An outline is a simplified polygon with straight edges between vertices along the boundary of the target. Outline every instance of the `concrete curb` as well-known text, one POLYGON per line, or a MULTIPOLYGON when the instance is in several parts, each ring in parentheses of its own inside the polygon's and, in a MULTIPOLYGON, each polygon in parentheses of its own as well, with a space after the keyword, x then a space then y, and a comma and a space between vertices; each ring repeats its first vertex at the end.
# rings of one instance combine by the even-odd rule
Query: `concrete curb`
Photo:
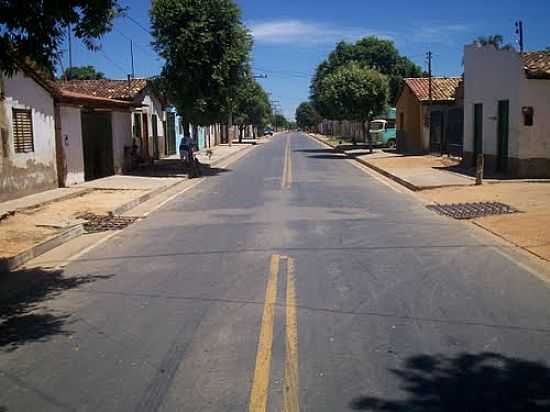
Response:
POLYGON ((149 192, 120 206, 117 207, 107 213, 112 216, 122 215, 124 213, 153 198, 176 185, 181 183, 185 180, 180 180, 171 184, 160 187, 149 192))
POLYGON ((7 214, 16 213, 27 210, 45 206, 56 202, 63 201, 74 198, 82 196, 94 190, 95 189, 85 188, 80 189, 76 188, 68 188, 70 189, 74 189, 73 193, 68 193, 58 198, 51 199, 34 205, 21 207, 20 208, 10 209, 11 210, 6 209, 5 212, 0 212, 0 214, 6 213, 7 214))
POLYGON ((420 191, 451 187, 467 187, 475 185, 475 183, 468 185, 452 184, 442 185, 420 186, 415 185, 383 169, 379 167, 374 165, 366 160, 348 154, 341 150, 336 146, 324 141, 316 136, 309 134, 307 135, 321 143, 334 149, 335 151, 343 154, 349 158, 354 160, 368 167, 378 173, 390 179, 412 191, 420 191))
POLYGON ((0 259, 0 272, 10 271, 22 265, 30 260, 43 254, 79 236, 85 232, 83 224, 79 224, 74 226, 63 232, 34 246, 29 249, 9 258, 0 259))

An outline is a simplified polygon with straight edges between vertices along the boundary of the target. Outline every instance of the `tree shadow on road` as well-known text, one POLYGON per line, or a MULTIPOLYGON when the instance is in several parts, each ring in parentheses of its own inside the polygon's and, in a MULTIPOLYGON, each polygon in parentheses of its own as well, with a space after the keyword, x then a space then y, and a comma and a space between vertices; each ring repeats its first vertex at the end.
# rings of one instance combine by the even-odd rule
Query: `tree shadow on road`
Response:
POLYGON ((494 353, 463 354, 453 357, 420 355, 407 359, 403 369, 390 371, 401 380, 401 387, 409 397, 403 400, 395 400, 364 396, 354 399, 349 405, 352 410, 395 412, 498 412, 516 412, 525 411, 535 412, 550 411, 550 369, 542 363, 514 358, 494 353))
POLYGON ((7 273, 0 273, 0 350, 9 352, 15 350, 19 347, 34 341, 45 341, 49 336, 68 334, 64 329, 64 325, 70 315, 52 311, 47 309, 44 303, 57 297, 65 291, 77 288, 82 285, 102 279, 107 279, 114 275, 86 275, 70 277, 65 277, 62 270, 45 270, 38 268, 36 269, 24 269, 7 273))

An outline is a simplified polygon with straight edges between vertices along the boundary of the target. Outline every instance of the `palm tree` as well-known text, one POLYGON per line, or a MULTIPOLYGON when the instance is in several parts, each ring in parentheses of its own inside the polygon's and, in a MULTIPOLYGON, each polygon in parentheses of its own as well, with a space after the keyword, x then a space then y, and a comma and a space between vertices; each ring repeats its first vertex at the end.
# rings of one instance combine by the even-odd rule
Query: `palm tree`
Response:
POLYGON ((496 49, 509 50, 514 48, 511 44, 503 44, 504 40, 503 36, 499 34, 494 34, 496 35, 482 36, 478 37, 473 43, 474 44, 482 46, 494 46, 496 49))

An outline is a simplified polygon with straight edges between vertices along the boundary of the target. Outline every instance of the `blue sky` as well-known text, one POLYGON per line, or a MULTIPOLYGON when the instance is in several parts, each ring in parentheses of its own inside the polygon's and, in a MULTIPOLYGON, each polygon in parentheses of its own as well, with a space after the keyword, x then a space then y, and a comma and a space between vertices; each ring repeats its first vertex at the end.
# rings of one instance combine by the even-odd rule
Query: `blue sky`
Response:
MULTIPOLYGON (((292 119, 297 105, 308 98, 310 77, 315 68, 327 55, 339 40, 353 41, 366 35, 375 35, 393 40, 402 54, 407 56, 425 68, 425 52, 431 50, 434 54, 433 69, 435 75, 461 75, 462 46, 478 36, 498 33, 504 36, 506 42, 515 43, 514 22, 522 18, 525 26, 525 45, 527 50, 550 48, 550 33, 547 28, 550 21, 550 0, 465 0, 461 1, 427 0, 422 1, 392 0, 385 3, 366 0, 279 0, 275 1, 249 0, 236 0, 242 10, 243 20, 254 36, 253 65, 255 74, 265 74, 269 77, 260 81, 279 103, 285 115, 292 119)), ((151 0, 122 1, 129 7, 128 14, 135 22, 127 18, 117 19, 113 32, 104 37, 102 51, 89 53, 79 41, 73 40, 73 65, 92 64, 111 78, 125 78, 130 71, 129 38, 134 40, 135 71, 137 76, 151 76, 159 73, 162 63, 150 46, 148 8, 151 0)), ((68 65, 68 56, 63 63, 68 65)))

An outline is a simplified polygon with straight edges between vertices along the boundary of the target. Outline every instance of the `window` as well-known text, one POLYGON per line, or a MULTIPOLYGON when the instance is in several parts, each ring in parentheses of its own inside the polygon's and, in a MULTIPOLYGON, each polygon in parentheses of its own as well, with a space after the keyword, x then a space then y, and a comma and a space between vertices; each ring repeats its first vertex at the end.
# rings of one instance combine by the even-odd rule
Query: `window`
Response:
POLYGON ((32 114, 31 110, 12 109, 13 118, 14 148, 15 153, 29 153, 34 152, 34 143, 32 123, 32 114))
POLYGON ((386 125, 386 129, 394 129, 396 126, 396 121, 392 119, 388 120, 386 125))

